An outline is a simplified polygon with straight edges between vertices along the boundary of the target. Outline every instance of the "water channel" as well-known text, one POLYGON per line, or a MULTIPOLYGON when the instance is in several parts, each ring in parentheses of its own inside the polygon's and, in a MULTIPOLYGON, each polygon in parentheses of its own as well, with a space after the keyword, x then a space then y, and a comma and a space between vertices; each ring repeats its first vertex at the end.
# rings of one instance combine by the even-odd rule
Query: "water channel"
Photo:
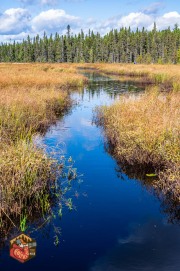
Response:
POLYGON ((54 246, 54 230, 50 226, 45 232, 37 231, 31 235, 37 242, 37 256, 29 262, 22 264, 9 257, 9 250, 8 246, 1 251, 0 260, 0 270, 50 270, 73 271, 145 271, 180 271, 180 230, 177 219, 170 219, 173 214, 176 218, 178 210, 169 207, 164 203, 142 182, 128 177, 119 167, 111 155, 105 150, 103 134, 100 128, 93 123, 93 111, 96 106, 109 105, 123 93, 130 93, 135 97, 143 88, 132 82, 121 82, 116 79, 94 73, 83 72, 91 82, 81 91, 73 91, 71 96, 75 103, 71 110, 49 130, 41 140, 48 148, 52 148, 56 153, 56 148, 60 148, 63 154, 72 157, 78 172, 82 175, 83 183, 72 191, 71 199, 76 207, 73 211, 64 208, 62 220, 55 218, 56 226, 61 228, 61 233, 59 246, 54 246))

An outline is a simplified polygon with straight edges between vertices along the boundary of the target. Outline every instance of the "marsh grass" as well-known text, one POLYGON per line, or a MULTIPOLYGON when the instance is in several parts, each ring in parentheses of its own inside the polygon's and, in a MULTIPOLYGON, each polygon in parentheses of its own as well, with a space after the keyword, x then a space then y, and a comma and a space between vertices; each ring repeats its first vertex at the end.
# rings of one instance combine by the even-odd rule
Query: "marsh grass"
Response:
POLYGON ((163 90, 167 92, 171 90, 178 91, 180 90, 180 65, 171 65, 149 64, 151 65, 143 64, 135 64, 137 65, 131 64, 90 64, 89 67, 97 69, 97 70, 106 74, 110 74, 117 75, 121 77, 126 76, 133 78, 133 80, 138 81, 140 81, 147 84, 155 84, 160 86, 162 91, 163 90))
POLYGON ((7 90, 0 90, 1 97, 0 106, 0 135, 2 140, 9 141, 18 141, 19 139, 30 138, 36 132, 43 132, 49 125, 51 123, 56 120, 57 116, 61 114, 70 104, 67 92, 63 92, 58 90, 50 89, 44 89, 38 90, 32 88, 28 90, 24 89, 14 90, 12 87, 7 90))
POLYGON ((162 65, 154 64, 148 65, 136 64, 99 64, 90 66, 105 74, 118 75, 121 81, 125 78, 131 78, 135 81, 154 86, 146 87, 146 94, 139 96, 139 99, 134 100, 126 97, 122 98, 120 102, 109 107, 104 107, 98 110, 97 117, 98 123, 104 127, 110 149, 113 149, 113 153, 122 165, 134 166, 143 172, 144 170, 150 174, 155 173, 150 171, 155 171, 158 176, 158 185, 165 194, 169 193, 180 202, 180 123, 180 113, 179 109, 180 99, 180 65, 162 65))
MULTIPOLYGON (((50 207, 51 201, 51 194, 53 185, 59 177, 63 167, 54 159, 48 156, 43 150, 36 147, 33 142, 34 135, 45 132, 51 123, 55 122, 71 104, 68 91, 72 87, 82 86, 88 80, 77 73, 76 66, 71 65, 49 64, 1 64, 0 67, 0 159, 0 218, 22 217, 23 211, 28 209, 28 216, 37 210, 41 213, 47 212, 50 207)), ((23 219, 20 219, 20 226, 25 227, 23 219)), ((1 226, 3 227, 3 219, 1 219, 1 226)))
POLYGON ((0 64, 0 88, 7 88, 11 86, 15 89, 22 87, 26 89, 34 87, 38 89, 43 88, 66 89, 66 90, 71 87, 76 86, 82 86, 87 79, 82 76, 78 74, 77 65, 69 64, 0 64))
POLYGON ((159 91, 158 87, 148 89, 145 94, 140 95, 137 99, 132 99, 131 96, 124 96, 117 102, 109 107, 105 106, 101 108, 97 109, 97 123, 103 126, 108 142, 112 146, 114 156, 123 164, 127 164, 131 166, 138 166, 142 168, 151 169, 145 173, 157 173, 159 180, 158 186, 159 185, 164 193, 173 193, 174 196, 180 200, 180 110, 179 106, 180 102, 180 96, 178 92, 171 92, 165 95, 165 94, 159 91))
POLYGON ((55 161, 51 160, 47 155, 43 154, 42 150, 37 149, 33 144, 26 141, 20 140, 19 142, 5 149, 1 153, 1 161, 0 168, 1 174, 0 178, 1 188, 1 209, 9 214, 13 213, 17 214, 21 214, 21 210, 31 201, 29 208, 29 213, 31 208, 37 208, 39 204, 39 201, 42 195, 47 189, 48 185, 50 185, 52 181, 55 181, 57 177, 53 169, 57 168, 55 161), (31 202, 34 201, 34 204, 31 202))

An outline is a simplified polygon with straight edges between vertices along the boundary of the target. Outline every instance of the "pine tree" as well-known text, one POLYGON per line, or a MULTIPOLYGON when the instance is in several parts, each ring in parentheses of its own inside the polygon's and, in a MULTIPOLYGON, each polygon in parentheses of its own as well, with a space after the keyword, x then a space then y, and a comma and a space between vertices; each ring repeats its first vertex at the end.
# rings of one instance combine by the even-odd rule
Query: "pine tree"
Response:
POLYGON ((61 36, 57 32, 54 37, 53 35, 47 36, 45 32, 42 38, 38 35, 33 38, 33 39, 29 36, 21 42, 6 42, 0 44, 0 62, 73 62, 107 62, 114 63, 112 62, 120 63, 118 62, 127 63, 135 62, 144 63, 173 63, 175 64, 180 62, 179 52, 180 48, 180 30, 177 23, 172 31, 170 28, 164 30, 158 31, 155 22, 152 31, 148 31, 142 28, 142 30, 136 29, 136 31, 132 31, 131 28, 112 29, 110 32, 103 36, 98 33, 94 34, 94 32, 89 29, 88 34, 84 34, 83 29, 78 35, 73 35, 71 31, 70 25, 68 25, 66 35, 61 36))

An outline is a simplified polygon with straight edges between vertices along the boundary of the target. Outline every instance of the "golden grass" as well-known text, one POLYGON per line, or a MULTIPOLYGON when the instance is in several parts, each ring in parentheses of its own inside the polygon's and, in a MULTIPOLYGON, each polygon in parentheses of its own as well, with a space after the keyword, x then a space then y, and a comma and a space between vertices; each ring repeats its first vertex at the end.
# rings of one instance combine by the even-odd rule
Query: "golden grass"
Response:
POLYGON ((126 163, 130 165, 141 165, 146 168, 150 167, 155 169, 160 179, 159 184, 164 192, 171 191, 180 201, 180 106, 180 96, 178 92, 173 92, 166 94, 159 92, 157 87, 154 87, 138 98, 134 100, 126 97, 122 97, 121 100, 109 107, 103 107, 98 110, 98 117, 101 124, 104 128, 106 136, 113 148, 115 157, 122 163, 126 163))
POLYGON ((0 64, 0 88, 6 88, 13 85, 13 88, 18 88, 22 86, 26 88, 31 88, 32 86, 38 88, 45 88, 49 87, 58 88, 67 88, 75 86, 80 86, 84 84, 85 78, 79 75, 77 69, 76 70, 77 65, 69 64, 0 64))
POLYGON ((32 89, 18 89, 16 90, 11 87, 7 88, 9 89, 0 90, 1 99, 0 104, 0 136, 2 141, 17 140, 25 138, 30 137, 37 131, 42 131, 47 128, 50 123, 56 120, 57 115, 61 113, 69 104, 69 100, 67 92, 63 92, 52 88, 48 89, 44 89, 39 90, 31 88, 32 89))
POLYGON ((94 68, 93 67, 99 71, 108 74, 112 74, 121 76, 125 76, 134 77, 136 81, 138 77, 142 78, 142 82, 147 83, 153 83, 161 85, 161 87, 165 90, 174 89, 172 90, 179 91, 180 89, 180 65, 172 65, 148 64, 135 64, 137 65, 131 64, 86 64, 87 68, 88 67, 94 68))
POLYGON ((27 204, 27 202, 33 206, 39 206, 38 202, 43 196, 42 194, 49 185, 50 181, 55 180, 54 170, 54 166, 58 169, 57 163, 35 147, 32 140, 33 136, 39 132, 44 132, 46 128, 60 116, 64 110, 68 108, 70 104, 70 99, 68 93, 68 88, 81 86, 88 80, 78 73, 75 65, 47 64, 1 64, 0 67, 0 158, 0 214, 4 213, 20 215, 27 204))
POLYGON ((57 165, 55 161, 43 154, 42 150, 38 150, 33 144, 34 143, 29 143, 25 140, 21 140, 14 145, 9 146, 1 150, 0 161, 0 177, 1 191, 0 214, 3 215, 3 213, 20 215, 22 210, 28 208, 29 214, 38 209, 40 210, 44 206, 40 206, 40 201, 44 193, 48 193, 48 189, 56 179, 56 175, 53 171, 53 166, 57 165))
POLYGON ((109 141, 113 146, 114 152, 119 161, 129 165, 138 164, 142 167, 148 168, 147 164, 151 169, 152 165, 158 173, 159 180, 158 185, 164 193, 171 192, 180 202, 180 140, 180 113, 179 109, 180 99, 180 65, 138 64, 117 64, 100 63, 96 64, 86 64, 85 67, 93 68, 97 71, 112 75, 118 75, 120 80, 133 78, 133 81, 137 81, 146 84, 153 84, 157 87, 151 87, 148 92, 137 100, 126 99, 112 106, 103 108, 98 110, 98 121, 104 126, 105 132, 109 141))

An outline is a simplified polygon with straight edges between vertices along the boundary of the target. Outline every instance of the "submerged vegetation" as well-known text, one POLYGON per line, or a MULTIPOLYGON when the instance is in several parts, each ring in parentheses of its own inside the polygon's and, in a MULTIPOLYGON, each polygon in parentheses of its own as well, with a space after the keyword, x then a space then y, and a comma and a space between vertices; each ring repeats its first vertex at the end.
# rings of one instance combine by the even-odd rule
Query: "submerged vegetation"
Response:
POLYGON ((137 167, 141 170, 146 171, 146 176, 154 177, 156 173, 158 178, 155 185, 159 187, 164 194, 170 194, 180 202, 180 110, 179 106, 180 102, 180 82, 178 76, 180 72, 180 68, 176 66, 176 72, 172 66, 164 67, 155 65, 149 66, 144 66, 134 65, 135 66, 127 65, 117 67, 117 65, 99 65, 99 69, 106 73, 113 73, 134 76, 138 75, 141 80, 152 80, 151 82, 156 83, 155 86, 147 87, 145 92, 135 98, 130 95, 121 96, 120 100, 110 106, 105 106, 97 109, 97 123, 103 126, 108 142, 113 154, 122 165, 126 164, 133 167, 137 167), (162 71, 164 71, 164 77, 167 80, 162 80, 162 71), (153 79, 160 78, 159 82, 153 79), (168 82, 168 90, 166 84, 168 82))
MULTIPOLYGON (((64 111, 68 109, 71 103, 68 93, 69 87, 82 86, 87 80, 81 75, 77 74, 76 68, 70 65, 28 64, 19 65, 9 64, 2 64, 0 67, 0 94, 1 98, 0 103, 0 226, 3 227, 4 223, 3 217, 11 221, 11 217, 21 217, 25 210, 28 209, 28 216, 38 210, 42 212, 48 211, 52 198, 52 191, 55 191, 55 183, 61 172, 63 165, 58 163, 56 159, 49 157, 42 149, 35 146, 33 138, 38 132, 42 133, 48 128, 51 123, 56 121, 57 117, 61 115, 64 111)), ((24 227, 24 217, 19 224, 24 227)), ((53 195, 57 193, 53 192, 53 195)))

